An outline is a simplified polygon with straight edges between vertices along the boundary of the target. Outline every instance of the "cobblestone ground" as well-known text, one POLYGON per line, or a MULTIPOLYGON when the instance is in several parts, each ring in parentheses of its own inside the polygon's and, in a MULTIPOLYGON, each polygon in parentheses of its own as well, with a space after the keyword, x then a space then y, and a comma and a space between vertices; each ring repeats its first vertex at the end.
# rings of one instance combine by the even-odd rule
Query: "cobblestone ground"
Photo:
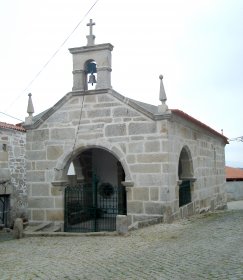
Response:
POLYGON ((35 237, 0 242, 0 279, 22 279, 26 280, 33 279, 148 279, 181 279, 243 279, 243 210, 235 210, 203 215, 189 220, 177 222, 169 225, 163 224, 153 226, 135 231, 126 237, 113 236, 95 237, 35 237))

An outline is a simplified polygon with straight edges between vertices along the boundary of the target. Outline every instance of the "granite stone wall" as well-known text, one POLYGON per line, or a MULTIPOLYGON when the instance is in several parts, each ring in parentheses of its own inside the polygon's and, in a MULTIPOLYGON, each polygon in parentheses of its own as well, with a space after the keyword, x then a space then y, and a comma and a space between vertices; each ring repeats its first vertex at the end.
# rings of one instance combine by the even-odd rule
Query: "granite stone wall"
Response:
POLYGON ((67 95, 64 103, 56 107, 52 114, 35 129, 27 129, 27 180, 29 192, 29 213, 31 221, 53 221, 62 223, 64 218, 63 201, 63 190, 68 181, 67 172, 70 164, 80 153, 88 148, 99 147, 114 155, 121 164, 125 173, 125 183, 127 194, 127 211, 129 224, 150 218, 159 218, 164 217, 165 221, 183 216, 180 212, 178 198, 180 179, 178 175, 178 166, 181 149, 186 146, 190 152, 192 158, 193 174, 191 182, 193 207, 192 212, 197 212, 208 207, 216 207, 224 204, 224 144, 221 139, 211 135, 206 131, 181 119, 167 118, 156 121, 112 95, 110 91, 94 91, 89 94, 67 95))
POLYGON ((220 137, 211 134, 204 129, 179 118, 175 118, 175 122, 170 122, 170 133, 169 137, 170 147, 170 155, 172 165, 170 169, 170 188, 172 192, 171 199, 172 212, 175 217, 186 217, 190 215, 204 211, 219 209, 226 207, 227 202, 225 191, 226 180, 225 177, 225 155, 224 150, 225 144, 220 137), (178 163, 181 151, 185 146, 190 152, 192 169, 189 178, 191 185, 191 190, 192 202, 187 205, 182 207, 179 210, 179 188, 180 184, 183 179, 179 177, 178 170, 178 163))
POLYGON ((25 132, 19 131, 12 129, 7 129, 1 128, 0 131, 0 195, 9 195, 10 201, 10 212, 8 224, 11 226, 15 218, 20 217, 27 217, 27 196, 28 194, 26 184, 26 161, 25 156, 26 134, 25 132))

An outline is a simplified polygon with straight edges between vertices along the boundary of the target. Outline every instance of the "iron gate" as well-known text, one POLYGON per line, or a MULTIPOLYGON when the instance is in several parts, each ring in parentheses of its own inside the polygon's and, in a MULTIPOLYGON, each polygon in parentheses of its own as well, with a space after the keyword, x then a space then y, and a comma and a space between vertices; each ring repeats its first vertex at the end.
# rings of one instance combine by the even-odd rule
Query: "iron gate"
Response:
POLYGON ((64 209, 64 231, 69 232, 88 232, 111 231, 116 231, 116 215, 121 214, 126 215, 126 193, 124 187, 115 187, 108 183, 99 184, 83 184, 75 186, 68 186, 65 188, 64 209))
POLYGON ((9 204, 9 200, 10 196, 8 195, 0 195, 0 224, 3 224, 5 228, 9 226, 9 208, 10 210, 9 204))

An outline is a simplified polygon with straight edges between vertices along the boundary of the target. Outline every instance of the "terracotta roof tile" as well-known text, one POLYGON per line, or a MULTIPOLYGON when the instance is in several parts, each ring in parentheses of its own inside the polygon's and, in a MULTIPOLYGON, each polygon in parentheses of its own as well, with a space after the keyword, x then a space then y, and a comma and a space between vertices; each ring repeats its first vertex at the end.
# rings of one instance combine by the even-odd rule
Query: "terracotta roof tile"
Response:
POLYGON ((226 166, 225 170, 226 172, 226 179, 229 180, 237 180, 242 179, 243 181, 243 169, 230 167, 226 166))
POLYGON ((9 129, 15 130, 19 131, 26 132, 25 128, 23 128, 20 124, 16 125, 10 124, 4 122, 0 122, 0 128, 9 129))

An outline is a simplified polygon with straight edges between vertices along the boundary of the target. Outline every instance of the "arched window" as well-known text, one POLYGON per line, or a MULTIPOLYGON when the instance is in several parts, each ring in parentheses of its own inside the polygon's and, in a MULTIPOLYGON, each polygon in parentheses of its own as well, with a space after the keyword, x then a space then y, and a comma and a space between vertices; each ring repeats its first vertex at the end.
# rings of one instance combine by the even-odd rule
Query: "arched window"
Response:
POLYGON ((191 182, 193 178, 193 165, 190 151, 188 147, 184 146, 181 151, 179 159, 178 170, 178 175, 179 179, 181 182, 179 188, 179 207, 180 207, 187 204, 191 202, 191 182))
POLYGON ((188 147, 186 146, 184 146, 181 151, 179 159, 178 174, 179 180, 183 180, 193 178, 193 165, 191 155, 191 153, 188 147))

